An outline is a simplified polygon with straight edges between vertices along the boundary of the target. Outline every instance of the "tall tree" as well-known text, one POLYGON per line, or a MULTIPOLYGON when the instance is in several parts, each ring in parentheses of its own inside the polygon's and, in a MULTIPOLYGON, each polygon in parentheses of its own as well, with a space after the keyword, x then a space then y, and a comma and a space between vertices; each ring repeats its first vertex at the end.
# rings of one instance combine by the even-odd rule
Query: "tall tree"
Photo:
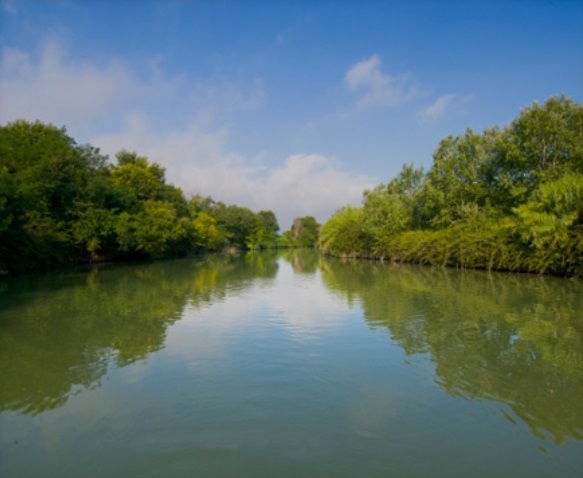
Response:
POLYGON ((294 219, 291 229, 291 234, 296 243, 299 247, 315 247, 317 244, 320 225, 317 222, 313 216, 306 216, 304 217, 294 219))
POLYGON ((0 269, 15 271, 38 267, 48 267, 72 261, 76 256, 75 242, 70 229, 70 220, 78 202, 89 200, 88 187, 92 173, 103 166, 103 159, 94 148, 78 146, 65 129, 37 122, 32 123, 20 120, 0 127, 0 252, 0 269))

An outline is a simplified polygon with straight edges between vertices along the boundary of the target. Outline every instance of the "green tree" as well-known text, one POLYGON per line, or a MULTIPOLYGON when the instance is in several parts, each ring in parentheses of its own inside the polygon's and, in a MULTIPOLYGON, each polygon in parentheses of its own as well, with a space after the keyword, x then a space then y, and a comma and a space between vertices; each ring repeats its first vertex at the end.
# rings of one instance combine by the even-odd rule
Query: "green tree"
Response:
POLYGON ((583 105, 574 102, 564 96, 550 98, 542 105, 535 103, 522 111, 518 117, 500 135, 494 149, 487 173, 486 179, 490 187, 490 196, 505 213, 510 213, 512 209, 527 201, 531 193, 543 182, 556 180, 564 174, 571 172, 583 173, 583 105))
POLYGON ((363 227, 363 209, 347 206, 336 211, 321 228, 318 245, 324 252, 339 256, 359 257, 370 253, 371 238, 363 227))
POLYGON ((213 207, 211 214, 215 218, 222 237, 226 240, 226 244, 243 249, 247 248, 252 237, 256 231, 258 226, 258 219, 254 212, 247 208, 234 205, 227 206, 221 203, 216 203, 213 207))
POLYGON ((572 275, 583 275, 583 174, 572 173, 564 175, 555 181, 542 184, 531 196, 530 201, 514 209, 520 221, 523 240, 534 249, 530 261, 532 269, 542 273, 550 269, 553 273, 564 273, 572 275))
POLYGON ((148 200, 143 202, 141 211, 137 214, 132 216, 126 213, 120 215, 116 230, 121 247, 125 250, 138 252, 153 258, 158 258, 186 252, 188 248, 187 241, 190 234, 190 221, 186 218, 179 218, 176 210, 171 203, 160 201, 148 200))
POLYGON ((495 129, 486 130, 481 134, 476 133, 469 129, 462 135, 455 137, 449 136, 441 140, 434 154, 434 159, 421 195, 419 215, 422 225, 438 228, 446 227, 463 218, 465 208, 469 207, 481 209, 484 213, 489 207, 490 189, 486 179, 486 173, 490 167, 491 151, 499 136, 499 131, 495 129))
POLYGON ((293 223, 290 230, 295 243, 299 247, 304 247, 308 248, 315 247, 317 244, 320 225, 319 225, 314 217, 310 216, 303 217, 294 219, 293 223))
POLYGON ((117 253, 118 247, 116 235, 117 216, 114 209, 98 208, 94 207, 90 204, 85 204, 80 206, 76 209, 71 227, 74 240, 88 254, 91 261, 96 261, 112 257, 117 253))
POLYGON ((266 234, 266 240, 268 245, 272 246, 277 242, 278 233, 280 228, 275 214, 269 210, 260 210, 257 214, 262 225, 265 230, 266 234))
POLYGON ((411 165, 404 165, 399 175, 391 180, 387 185, 380 185, 373 189, 364 192, 362 213, 363 229, 371 239, 370 247, 373 254, 383 256, 389 240, 401 232, 413 227, 417 208, 416 197, 423 184, 424 173, 422 168, 415 168, 411 165))
POLYGON ((372 248, 371 252, 382 255, 388 241, 396 235, 410 227, 411 221, 410 211, 405 202, 402 195, 389 192, 386 186, 381 185, 373 190, 364 192, 364 196, 362 212, 362 228, 371 236, 372 242, 372 248))
POLYGON ((165 182, 165 172, 163 168, 155 163, 150 163, 144 156, 139 156, 134 152, 130 152, 123 150, 116 154, 117 164, 112 171, 112 181, 117 185, 122 187, 126 194, 125 201, 126 208, 130 208, 137 205, 139 201, 152 200, 158 200, 162 199, 165 182))
POLYGON ((194 235, 194 239, 193 243, 196 248, 210 250, 212 251, 217 250, 220 244, 220 233, 217 226, 217 221, 207 211, 200 211, 193 220, 194 235))
POLYGON ((15 272, 33 268, 52 267, 75 261, 78 253, 70 227, 70 220, 78 202, 89 200, 88 186, 94 173, 103 167, 104 159, 95 148, 78 146, 65 129, 37 122, 32 123, 20 120, 0 128, 0 270, 15 272))

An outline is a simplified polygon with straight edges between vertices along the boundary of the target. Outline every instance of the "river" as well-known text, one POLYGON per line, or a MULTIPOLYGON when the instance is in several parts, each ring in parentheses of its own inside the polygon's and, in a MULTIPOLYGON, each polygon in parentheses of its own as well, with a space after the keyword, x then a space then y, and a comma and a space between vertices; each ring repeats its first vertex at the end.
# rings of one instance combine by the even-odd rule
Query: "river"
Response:
POLYGON ((288 250, 102 267, 25 277, 2 284, 0 294, 0 474, 1 478, 264 477, 576 477, 583 471, 583 282, 556 278, 327 259, 311 251, 288 250))

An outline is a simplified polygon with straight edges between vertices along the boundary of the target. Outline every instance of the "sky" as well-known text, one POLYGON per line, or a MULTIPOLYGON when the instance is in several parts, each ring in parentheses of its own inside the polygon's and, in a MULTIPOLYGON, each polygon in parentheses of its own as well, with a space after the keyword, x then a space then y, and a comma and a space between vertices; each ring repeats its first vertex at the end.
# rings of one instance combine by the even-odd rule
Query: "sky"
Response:
POLYGON ((113 160, 120 149, 132 150, 165 167, 167 181, 180 187, 187 196, 198 194, 231 204, 276 212, 282 231, 289 228, 294 217, 313 215, 320 223, 345 204, 360 205, 363 191, 394 178, 406 163, 431 168, 433 151, 443 137, 510 123, 527 106, 560 94, 583 102, 583 1, 436 1, 332 1, 46 0, 0 0, 0 125, 22 118, 64 126, 78 144, 91 143, 113 160))

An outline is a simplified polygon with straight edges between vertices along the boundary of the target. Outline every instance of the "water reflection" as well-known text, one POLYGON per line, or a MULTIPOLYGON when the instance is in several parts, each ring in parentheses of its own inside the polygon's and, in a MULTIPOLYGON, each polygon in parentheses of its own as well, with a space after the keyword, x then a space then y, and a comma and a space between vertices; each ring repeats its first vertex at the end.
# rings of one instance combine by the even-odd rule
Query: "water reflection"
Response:
POLYGON ((182 317, 185 306, 198 307, 240 292, 257 280, 271 280, 277 273, 277 255, 273 252, 266 254, 251 254, 235 256, 209 256, 203 259, 170 261, 147 264, 96 268, 88 272, 81 271, 26 278, 11 282, 0 297, 0 411, 10 410, 33 415, 63 405, 71 395, 85 389, 99 387, 110 365, 121 367, 140 361, 164 346, 167 327, 182 317))
POLYGON ((292 265, 294 272, 302 274, 312 275, 317 272, 319 265, 319 255, 315 250, 297 249, 287 249, 280 252, 280 257, 288 263, 292 265))
POLYGON ((321 259, 322 281, 331 290, 345 298, 349 303, 360 302, 366 319, 373 328, 387 330, 393 340, 409 354, 429 353, 434 363, 438 385, 451 395, 474 399, 484 399, 504 403, 514 412, 514 416, 502 411, 504 417, 515 424, 521 419, 535 436, 551 438, 557 445, 569 437, 583 440, 583 410, 580 399, 583 395, 583 295, 580 283, 551 278, 417 267, 405 267, 363 262, 345 262, 321 259))
MULTIPOLYGON (((383 384, 386 369, 373 367, 375 354, 364 353, 377 345, 361 319, 360 312, 371 329, 389 334, 395 350, 432 357, 437 384, 451 396, 499 403, 503 418, 517 425, 526 424, 534 435, 549 438, 558 444, 569 438, 583 440, 583 409, 579 403, 583 393, 583 296, 581 283, 549 278, 329 260, 309 251, 290 250, 280 254, 273 251, 136 265, 97 268, 90 271, 54 275, 11 282, 0 298, 0 410, 32 415, 64 405, 74 393, 100 386, 109 369, 143 361, 162 348, 181 344, 191 368, 189 378, 205 375, 204 387, 193 387, 198 394, 205 390, 214 398, 257 393, 252 400, 277 400, 307 406, 312 385, 331 403, 350 403, 350 419, 358 423, 358 434, 369 439, 388 433, 387 423, 396 416, 403 383, 383 384), (208 350, 213 342, 226 356, 212 368, 208 350), (224 371, 226 392, 217 383, 224 364, 230 364, 237 373, 224 371), (348 397, 368 375, 372 374, 357 397, 348 397), (190 320, 192 327, 173 327, 170 335, 167 328, 182 318, 181 326, 190 320), (240 377, 247 377, 256 388, 251 387, 240 377), (353 306, 349 314, 343 301, 353 306), (246 313, 243 321, 237 306, 246 313)), ((391 345, 382 339, 379 345, 387 352, 391 345)))

